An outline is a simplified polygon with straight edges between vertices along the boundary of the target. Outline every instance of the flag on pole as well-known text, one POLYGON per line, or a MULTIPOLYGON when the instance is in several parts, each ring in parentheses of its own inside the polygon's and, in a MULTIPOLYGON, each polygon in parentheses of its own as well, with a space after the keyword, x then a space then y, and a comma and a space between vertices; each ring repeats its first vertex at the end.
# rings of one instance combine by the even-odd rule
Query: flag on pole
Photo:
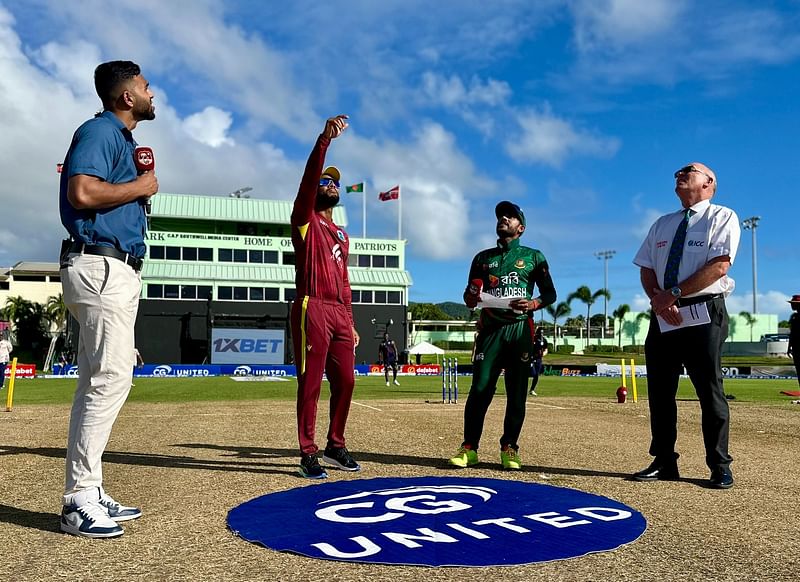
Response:
POLYGON ((400 186, 398 185, 385 192, 379 192, 379 200, 382 201, 397 200, 400 196, 400 186))
POLYGON ((364 182, 360 182, 362 183, 353 184, 353 185, 346 186, 346 193, 363 193, 364 191, 364 182))

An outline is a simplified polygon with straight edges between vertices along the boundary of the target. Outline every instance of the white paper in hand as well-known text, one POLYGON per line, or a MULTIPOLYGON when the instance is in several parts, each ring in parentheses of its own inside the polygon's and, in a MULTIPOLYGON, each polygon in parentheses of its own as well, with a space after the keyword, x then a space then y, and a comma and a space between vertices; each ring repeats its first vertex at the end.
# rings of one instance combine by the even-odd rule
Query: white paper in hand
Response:
POLYGON ((515 299, 519 299, 519 297, 512 297, 500 298, 484 292, 480 292, 478 306, 479 307, 506 309, 511 309, 510 302, 515 299))
POLYGON ((667 322, 660 316, 657 317, 660 330, 663 333, 682 328, 706 324, 710 323, 710 317, 706 303, 702 302, 694 305, 679 307, 679 311, 683 320, 681 324, 676 326, 667 322))

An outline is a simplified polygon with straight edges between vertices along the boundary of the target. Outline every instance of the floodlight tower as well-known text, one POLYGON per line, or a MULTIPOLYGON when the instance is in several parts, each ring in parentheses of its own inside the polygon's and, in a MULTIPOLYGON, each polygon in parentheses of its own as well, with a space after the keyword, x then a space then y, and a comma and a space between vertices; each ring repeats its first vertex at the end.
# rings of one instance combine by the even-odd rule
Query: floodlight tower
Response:
POLYGON ((743 229, 752 231, 752 266, 753 288, 753 314, 758 313, 757 308, 757 255, 756 230, 758 226, 758 222, 761 220, 761 216, 752 216, 742 221, 743 229))
MULTIPOLYGON (((604 261, 604 290, 608 291, 608 260, 612 258, 616 254, 616 250, 606 250, 593 253, 599 259, 604 261)), ((604 295, 604 317, 603 324, 601 327, 601 338, 605 338, 605 330, 607 323, 607 316, 608 298, 604 295)))

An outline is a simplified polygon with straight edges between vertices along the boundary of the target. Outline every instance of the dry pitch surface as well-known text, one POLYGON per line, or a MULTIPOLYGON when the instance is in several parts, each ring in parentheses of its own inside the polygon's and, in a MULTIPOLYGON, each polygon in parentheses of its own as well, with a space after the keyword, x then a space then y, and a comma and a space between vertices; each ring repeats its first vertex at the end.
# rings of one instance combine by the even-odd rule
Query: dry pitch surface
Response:
MULTIPOLYGON (((614 498, 643 512, 649 527, 639 540, 615 551, 556 562, 488 569, 399 567, 339 563, 274 552, 239 539, 226 529, 227 510, 264 493, 315 485, 298 478, 293 402, 127 404, 117 422, 104 459, 105 486, 118 500, 143 507, 145 517, 125 525, 126 534, 117 540, 85 540, 58 533, 58 516, 68 415, 68 406, 17 407, 13 413, 0 413, 0 580, 90 580, 94 581, 181 580, 245 581, 262 580, 486 580, 732 580, 797 581, 800 577, 800 407, 732 403, 732 447, 736 486, 727 492, 707 489, 697 402, 680 402, 679 439, 681 482, 642 483, 629 482, 626 476, 649 463, 647 402, 623 405, 592 399, 531 398, 521 444, 524 471, 510 475, 499 470, 497 448, 505 399, 498 396, 487 417, 481 466, 459 473, 443 463, 460 442, 463 406, 409 401, 373 401, 353 404, 348 430, 349 446, 364 467, 360 474, 330 471, 333 480, 391 476, 461 475, 517 479, 569 487, 614 498)), ((318 434, 325 435, 327 403, 322 403, 318 434)))

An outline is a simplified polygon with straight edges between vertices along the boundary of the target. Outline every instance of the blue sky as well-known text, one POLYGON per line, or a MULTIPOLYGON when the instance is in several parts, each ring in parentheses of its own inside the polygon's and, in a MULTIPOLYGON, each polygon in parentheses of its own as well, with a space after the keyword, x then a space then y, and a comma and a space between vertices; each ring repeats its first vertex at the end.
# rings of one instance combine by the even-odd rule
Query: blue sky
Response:
MULTIPOLYGON (((594 290, 603 287, 603 263, 594 252, 616 250, 608 264, 609 312, 623 302, 638 310, 647 306, 632 259, 655 217, 678 208, 672 173, 693 160, 713 167, 720 183, 714 202, 733 208, 742 219, 757 215, 758 311, 788 317, 788 297, 800 291, 800 254, 796 240, 799 121, 796 84, 800 74, 800 2, 793 0, 752 2, 659 0, 399 1, 260 2, 200 0, 142 0, 125 6, 92 0, 76 3, 0 0, 0 172, 4 221, 0 221, 0 266, 23 260, 54 261, 62 232, 57 211, 55 163, 62 159, 73 130, 99 108, 90 78, 97 63, 116 58, 138 61, 156 93, 157 120, 137 127, 137 140, 156 149, 158 179, 163 192, 223 195, 246 185, 257 198, 293 199, 308 151, 328 115, 350 114, 351 129, 330 148, 329 161, 342 167, 344 183, 368 182, 367 235, 396 237, 398 203, 378 203, 377 190, 401 184, 412 301, 460 301, 471 256, 494 243, 494 204, 505 198, 521 204, 529 220, 523 243, 541 249, 548 259, 561 300, 582 284, 594 290)), ((752 311, 752 234, 746 230, 731 274, 738 284, 728 311, 752 311)), ((361 197, 345 197, 351 235, 361 234, 361 197)))

